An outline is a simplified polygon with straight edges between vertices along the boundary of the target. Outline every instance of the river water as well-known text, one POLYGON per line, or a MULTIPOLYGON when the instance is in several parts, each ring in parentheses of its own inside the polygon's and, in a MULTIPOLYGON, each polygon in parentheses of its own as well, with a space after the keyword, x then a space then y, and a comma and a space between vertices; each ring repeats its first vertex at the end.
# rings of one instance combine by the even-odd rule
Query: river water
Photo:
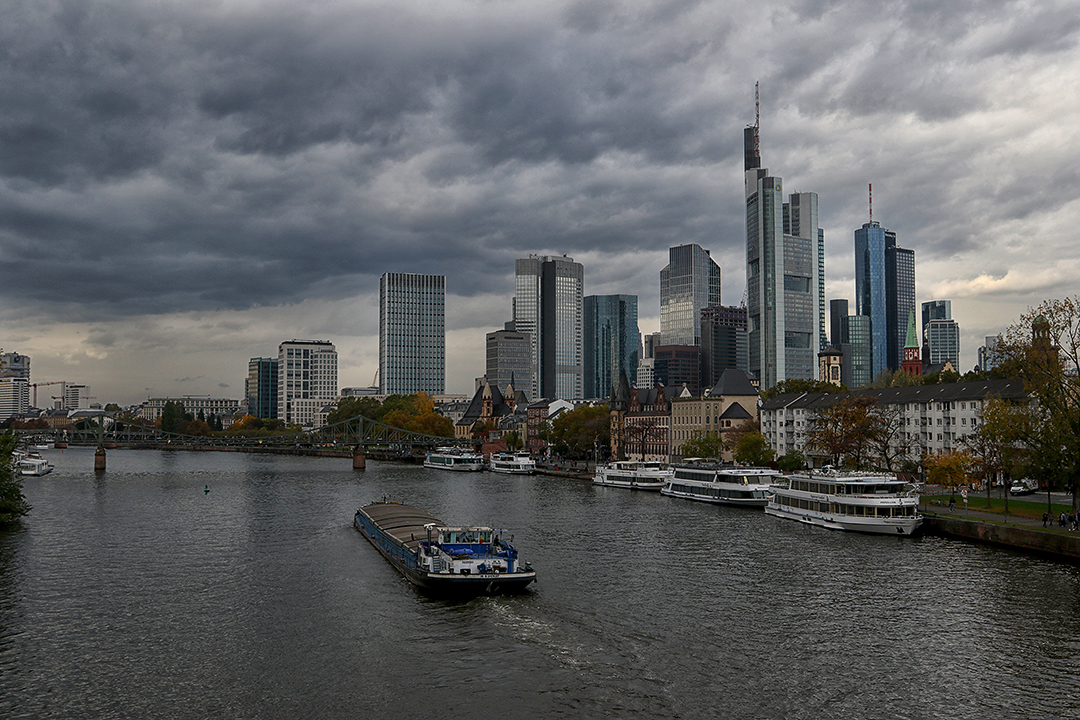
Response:
POLYGON ((107 472, 95 476, 91 449, 45 450, 57 470, 46 478, 26 478, 24 491, 35 509, 19 529, 0 533, 0 718, 39 718, 1060 718, 1080 716, 1080 569, 1072 565, 936 537, 907 539, 834 533, 742 509, 730 509, 555 477, 454 473, 375 461, 357 473, 349 460, 214 453, 110 450, 107 472), (419 595, 350 525, 356 507, 383 496, 418 506, 449 522, 492 525, 512 532, 523 557, 537 568, 539 581, 527 595, 448 603, 419 595))

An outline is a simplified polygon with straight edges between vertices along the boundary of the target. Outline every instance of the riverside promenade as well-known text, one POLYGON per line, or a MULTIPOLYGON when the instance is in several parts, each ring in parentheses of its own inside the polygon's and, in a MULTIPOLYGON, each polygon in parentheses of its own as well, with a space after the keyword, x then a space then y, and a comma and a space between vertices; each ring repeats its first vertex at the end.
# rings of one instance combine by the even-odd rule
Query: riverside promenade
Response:
POLYGON ((925 504, 920 506, 925 518, 923 528, 925 533, 960 538, 1080 563, 1080 530, 1072 531, 1059 527, 1055 518, 1050 527, 1044 527, 1042 519, 1018 515, 1009 515, 965 508, 961 500, 952 511, 947 505, 925 504))

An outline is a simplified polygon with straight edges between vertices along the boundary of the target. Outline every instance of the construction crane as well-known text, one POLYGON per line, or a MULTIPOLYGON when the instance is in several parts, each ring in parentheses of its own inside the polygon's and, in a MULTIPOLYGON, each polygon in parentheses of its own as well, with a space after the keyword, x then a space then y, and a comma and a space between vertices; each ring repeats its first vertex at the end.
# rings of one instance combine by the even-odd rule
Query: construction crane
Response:
POLYGON ((37 409, 37 388, 40 386, 46 386, 60 384, 65 384, 67 381, 49 381, 51 382, 33 383, 29 386, 33 388, 33 406, 37 409))

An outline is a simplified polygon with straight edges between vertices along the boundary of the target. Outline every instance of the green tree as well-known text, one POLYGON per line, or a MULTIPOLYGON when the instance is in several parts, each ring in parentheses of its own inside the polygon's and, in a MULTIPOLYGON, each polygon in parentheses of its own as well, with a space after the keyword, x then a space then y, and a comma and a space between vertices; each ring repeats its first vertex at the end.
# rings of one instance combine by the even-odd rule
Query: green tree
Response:
POLYGON ((104 407, 104 411, 109 412, 118 412, 122 410, 119 405, 115 403, 107 403, 104 407))
POLYGON ((692 432, 690 438, 681 445, 681 453, 684 458, 698 457, 703 458, 721 458, 723 452, 726 448, 726 443, 717 431, 706 431, 698 429, 692 432))
POLYGON ((186 419, 184 413, 182 404, 178 402, 169 400, 163 405, 160 421, 160 429, 165 432, 183 432, 182 426, 186 425, 186 419))
POLYGON ((524 446, 524 441, 521 435, 518 431, 511 430, 503 433, 503 438, 507 445, 507 449, 510 451, 516 451, 522 449, 524 446))
POLYGON ((18 473, 14 461, 14 453, 18 440, 12 431, 8 430, 0 436, 0 528, 16 523, 32 509, 24 497, 21 477, 18 473))
POLYGON ((380 409, 382 404, 374 397, 344 397, 338 402, 336 407, 328 414, 327 423, 332 424, 361 416, 374 420, 380 419, 381 415, 380 409))
POLYGON ((807 464, 807 460, 804 454, 798 450, 791 450, 777 460, 777 468, 782 471, 787 472, 792 472, 805 469, 807 464))
POLYGON ((551 422, 550 441, 554 450, 558 453, 581 459, 589 458, 597 447, 610 446, 610 431, 609 412, 607 407, 582 405, 568 412, 559 415, 551 422))
POLYGON ((748 432, 739 437, 734 449, 734 457, 735 461, 745 465, 760 466, 767 466, 773 461, 775 454, 765 437, 759 432, 748 432))

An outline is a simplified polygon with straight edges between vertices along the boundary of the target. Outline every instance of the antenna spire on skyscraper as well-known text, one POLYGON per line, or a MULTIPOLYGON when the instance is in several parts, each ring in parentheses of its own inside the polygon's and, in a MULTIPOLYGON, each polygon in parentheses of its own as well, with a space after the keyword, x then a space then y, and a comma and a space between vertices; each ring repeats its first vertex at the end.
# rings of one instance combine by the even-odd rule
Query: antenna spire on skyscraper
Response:
POLYGON ((869 220, 871 224, 873 222, 872 199, 872 183, 868 184, 869 200, 869 220))

